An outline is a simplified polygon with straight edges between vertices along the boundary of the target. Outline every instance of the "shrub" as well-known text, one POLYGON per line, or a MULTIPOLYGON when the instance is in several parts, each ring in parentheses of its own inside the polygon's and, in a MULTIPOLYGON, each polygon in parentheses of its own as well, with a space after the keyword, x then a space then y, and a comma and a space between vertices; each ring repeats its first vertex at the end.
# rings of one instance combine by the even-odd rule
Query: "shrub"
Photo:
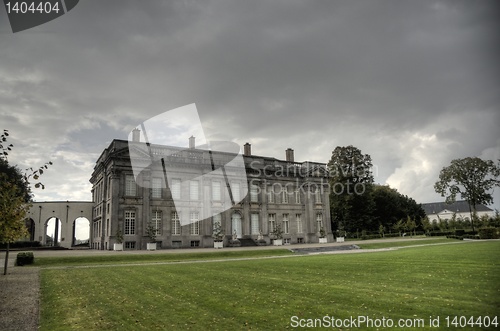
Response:
POLYGON ((387 238, 392 237, 398 237, 401 235, 398 233, 385 233, 384 236, 385 237, 387 238))
MULTIPOLYGON (((11 243, 10 243, 9 247, 12 249, 13 248, 19 248, 36 247, 40 247, 41 245, 39 241, 19 241, 11 243)), ((1 244, 0 245, 0 249, 5 249, 7 246, 7 244, 3 243, 1 244)))
POLYGON ((452 232, 450 231, 433 231, 428 234, 428 236, 447 236, 452 234, 452 232))
POLYGON ((463 239, 464 237, 463 236, 453 235, 448 235, 447 238, 452 239, 464 240, 463 239))
POLYGON ((367 235, 369 234, 365 234, 361 236, 361 239, 364 240, 374 239, 378 239, 382 237, 380 234, 375 234, 367 235))
POLYGON ((33 264, 34 261, 34 257, 33 252, 21 252, 17 254, 16 264, 17 266, 21 266, 31 264, 33 264))
POLYGON ((478 230, 478 234, 481 240, 482 239, 499 239, 500 237, 499 229, 491 227, 487 228, 482 228, 478 230))
POLYGON ((481 238, 477 235, 469 234, 467 234, 462 237, 465 239, 479 239, 481 238))

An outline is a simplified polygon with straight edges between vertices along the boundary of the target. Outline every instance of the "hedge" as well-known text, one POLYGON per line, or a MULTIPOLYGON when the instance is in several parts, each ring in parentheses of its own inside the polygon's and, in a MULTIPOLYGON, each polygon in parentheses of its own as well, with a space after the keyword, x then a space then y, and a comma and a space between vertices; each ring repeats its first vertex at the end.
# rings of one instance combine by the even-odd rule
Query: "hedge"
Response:
POLYGON ((17 266, 21 266, 31 264, 33 264, 34 261, 34 257, 33 252, 21 252, 17 254, 16 264, 17 266))
MULTIPOLYGON (((37 247, 41 247, 41 245, 39 241, 16 241, 9 244, 10 249, 15 248, 20 248, 37 247)), ((0 243, 0 249, 6 249, 7 245, 6 243, 2 243, 1 245, 0 243)))
POLYGON ((500 229, 491 227, 487 228, 484 228, 478 229, 478 234, 481 240, 482 239, 500 239, 500 229))

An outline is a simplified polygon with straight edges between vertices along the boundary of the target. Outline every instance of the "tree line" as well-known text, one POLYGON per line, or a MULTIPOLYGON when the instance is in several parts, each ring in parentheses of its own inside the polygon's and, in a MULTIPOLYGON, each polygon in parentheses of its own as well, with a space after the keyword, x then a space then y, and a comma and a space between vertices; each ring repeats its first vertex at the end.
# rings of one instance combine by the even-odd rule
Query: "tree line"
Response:
MULTIPOLYGON (((386 185, 381 185, 374 182, 372 161, 370 154, 363 154, 360 149, 351 145, 343 147, 336 147, 332 154, 327 166, 330 175, 329 182, 331 187, 359 188, 355 190, 331 190, 330 195, 330 203, 332 227, 334 234, 341 235, 346 233, 376 232, 383 236, 386 232, 413 233, 417 231, 428 231, 432 226, 426 218, 425 210, 415 200, 386 185)), ((435 191, 445 197, 448 203, 454 202, 458 195, 469 203, 471 215, 470 225, 474 231, 476 205, 480 204, 489 204, 494 202, 491 192, 493 188, 500 185, 500 159, 497 166, 492 160, 485 160, 475 157, 469 157, 464 159, 453 160, 449 166, 442 169, 439 178, 434 187, 435 191)))

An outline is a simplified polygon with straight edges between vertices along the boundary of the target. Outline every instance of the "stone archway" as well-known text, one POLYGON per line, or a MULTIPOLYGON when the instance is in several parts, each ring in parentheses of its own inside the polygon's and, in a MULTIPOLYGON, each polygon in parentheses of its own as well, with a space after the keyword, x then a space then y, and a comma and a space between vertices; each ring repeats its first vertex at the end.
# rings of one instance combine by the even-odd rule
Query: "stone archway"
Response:
MULTIPOLYGON (((73 221, 82 216, 88 220, 92 220, 93 203, 84 201, 51 201, 49 202, 33 202, 27 216, 35 221, 35 234, 34 239, 44 245, 46 244, 47 228, 47 223, 49 219, 56 218, 60 220, 60 224, 58 238, 60 237, 59 247, 71 248, 73 243, 74 231, 73 221)), ((49 227, 49 233, 53 232, 52 227, 49 227)))
POLYGON ((73 221, 73 233, 72 246, 89 246, 90 238, 90 221, 85 217, 82 216, 77 218, 73 221))
POLYGON ((62 230, 62 223, 60 219, 56 217, 51 217, 44 223, 44 232, 43 245, 48 246, 59 246, 61 242, 62 238, 61 234, 62 230))

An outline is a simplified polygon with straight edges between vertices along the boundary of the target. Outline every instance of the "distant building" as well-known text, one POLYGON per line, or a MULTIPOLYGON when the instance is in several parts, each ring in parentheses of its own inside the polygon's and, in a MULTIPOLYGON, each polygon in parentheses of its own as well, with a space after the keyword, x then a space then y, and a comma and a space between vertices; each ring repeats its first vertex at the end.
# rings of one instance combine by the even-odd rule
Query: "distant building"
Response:
POLYGON ((254 241, 261 235, 268 245, 273 241, 272 231, 277 225, 281 225, 284 244, 307 243, 318 242, 321 228, 326 232, 329 241, 333 240, 331 228, 327 171, 326 164, 311 162, 294 162, 294 150, 286 149, 285 160, 252 155, 250 143, 245 144, 243 156, 247 179, 245 183, 229 174, 226 181, 209 180, 203 179, 203 175, 214 169, 214 165, 227 164, 230 155, 223 152, 211 151, 195 148, 194 137, 190 137, 189 148, 147 144, 150 153, 161 156, 172 167, 176 167, 176 179, 172 179, 170 188, 165 182, 165 174, 154 170, 144 170, 148 177, 134 177, 128 141, 114 139, 98 158, 91 177, 93 202, 93 216, 91 224, 91 248, 109 250, 113 248, 119 229, 124 236, 124 249, 135 250, 145 249, 149 240, 146 231, 149 224, 153 224, 156 232, 157 248, 202 247, 213 247, 213 230, 215 225, 220 224, 225 235, 224 247, 234 235, 243 242, 254 241), (222 197, 226 188, 230 190, 234 204, 224 204, 222 197), (210 218, 198 219, 207 208, 214 212, 210 218), (248 194, 241 196, 243 186, 248 187, 248 194), (183 205, 183 212, 177 211, 178 201, 183 205), (181 187, 180 182, 189 184, 181 187))
MULTIPOLYGON (((448 205, 446 202, 426 203, 422 204, 422 208, 423 208, 427 216, 431 222, 435 220, 439 222, 446 219, 450 220, 454 214, 457 219, 470 219, 470 210, 467 201, 457 201, 448 205)), ((484 215, 491 216, 495 216, 495 212, 493 210, 482 204, 478 204, 476 207, 477 216, 480 217, 484 215)))

